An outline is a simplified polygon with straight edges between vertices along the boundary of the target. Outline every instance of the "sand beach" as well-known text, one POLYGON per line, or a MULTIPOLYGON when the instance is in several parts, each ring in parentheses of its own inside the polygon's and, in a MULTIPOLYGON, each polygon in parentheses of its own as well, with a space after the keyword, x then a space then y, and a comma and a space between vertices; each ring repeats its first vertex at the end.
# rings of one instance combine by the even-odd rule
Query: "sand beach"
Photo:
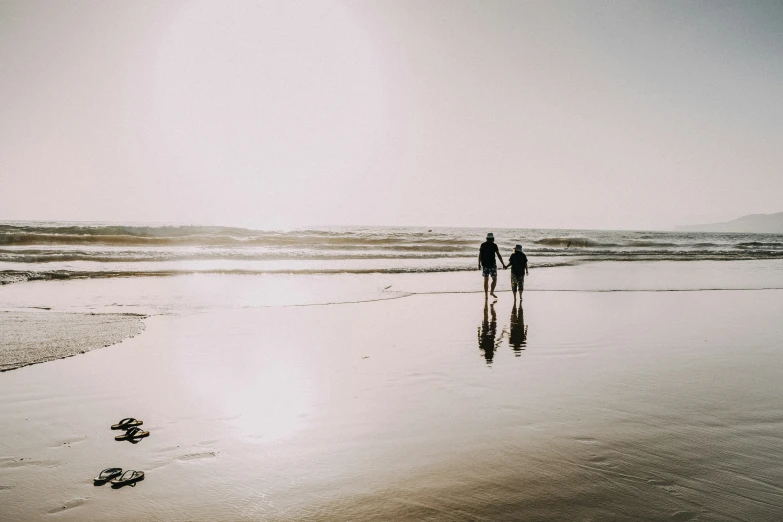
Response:
MULTIPOLYGON (((266 279, 265 303, 207 307, 199 299, 205 291, 243 296, 237 288, 260 290, 258 279, 246 276, 190 276, 34 282, 0 287, 0 304, 7 312, 16 301, 15 314, 58 314, 45 303, 71 302, 63 309, 76 315, 125 309, 146 314, 144 331, 115 344, 78 355, 0 373, 0 520, 123 520, 777 520, 782 503, 783 343, 783 289, 724 289, 667 291, 621 288, 637 265, 606 266, 617 286, 613 292, 589 289, 609 283, 595 279, 584 289, 546 290, 547 280, 568 280, 567 268, 533 269, 521 309, 515 306, 502 276, 499 298, 485 303, 477 273, 350 275, 352 283, 266 279), (133 487, 94 486, 91 479, 102 469, 113 466, 146 471, 146 479, 133 487), (115 441, 109 425, 128 416, 140 418, 151 435, 135 444, 115 441), (133 300, 133 293, 157 287, 159 308, 133 300)), ((745 286, 775 287, 781 263, 769 261, 764 269, 744 269, 758 277, 745 286)), ((666 267, 671 280, 692 280, 687 272, 709 273, 705 266, 677 262, 666 267)), ((717 263, 715 279, 738 267, 717 263)))

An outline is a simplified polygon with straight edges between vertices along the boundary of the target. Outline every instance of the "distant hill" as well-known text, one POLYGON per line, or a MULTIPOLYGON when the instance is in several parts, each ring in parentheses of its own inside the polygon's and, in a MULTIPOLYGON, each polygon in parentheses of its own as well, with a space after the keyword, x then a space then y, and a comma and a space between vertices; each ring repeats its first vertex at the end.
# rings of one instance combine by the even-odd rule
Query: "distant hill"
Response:
POLYGON ((783 234, 783 212, 771 214, 755 214, 744 216, 728 222, 720 223, 696 225, 684 226, 678 226, 676 230, 685 231, 724 232, 765 233, 774 233, 783 234))

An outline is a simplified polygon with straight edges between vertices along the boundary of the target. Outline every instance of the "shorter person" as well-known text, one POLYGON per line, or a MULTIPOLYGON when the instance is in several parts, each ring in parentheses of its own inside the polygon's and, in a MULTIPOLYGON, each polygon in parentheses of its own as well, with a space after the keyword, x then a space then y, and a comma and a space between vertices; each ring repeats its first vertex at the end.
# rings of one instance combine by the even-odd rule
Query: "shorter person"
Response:
POLYGON ((524 278, 528 273, 528 261, 526 256, 522 251, 521 245, 516 245, 514 251, 509 258, 508 266, 511 266, 511 285, 514 296, 515 302, 516 300, 517 287, 519 290, 520 301, 522 299, 522 295, 524 284, 524 278))

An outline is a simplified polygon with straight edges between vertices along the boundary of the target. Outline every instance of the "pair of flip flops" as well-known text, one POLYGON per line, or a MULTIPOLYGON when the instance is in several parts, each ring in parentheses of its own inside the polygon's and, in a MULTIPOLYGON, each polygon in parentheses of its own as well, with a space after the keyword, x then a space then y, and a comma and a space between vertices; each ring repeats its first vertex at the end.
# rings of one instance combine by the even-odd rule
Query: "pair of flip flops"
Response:
MULTIPOLYGON (((94 479, 95 484, 100 485, 110 481, 113 487, 120 487, 126 485, 135 486, 137 482, 144 479, 144 472, 135 470, 126 470, 124 471, 120 468, 106 468, 100 472, 98 476, 94 479)), ((124 418, 117 423, 111 426, 111 430, 126 430, 124 434, 116 436, 114 440, 128 440, 134 443, 137 439, 149 436, 149 432, 137 427, 143 424, 143 421, 133 418, 124 418)))
POLYGON ((110 481, 113 486, 129 485, 133 487, 139 481, 144 479, 144 471, 128 470, 124 471, 120 468, 108 468, 100 472, 98 476, 93 479, 96 484, 103 484, 110 481))
POLYGON ((124 440, 128 440, 133 441, 133 440, 149 436, 149 432, 137 427, 143 424, 143 422, 134 418, 125 418, 118 423, 111 426, 111 430, 126 430, 125 434, 115 436, 115 440, 121 441, 124 440))

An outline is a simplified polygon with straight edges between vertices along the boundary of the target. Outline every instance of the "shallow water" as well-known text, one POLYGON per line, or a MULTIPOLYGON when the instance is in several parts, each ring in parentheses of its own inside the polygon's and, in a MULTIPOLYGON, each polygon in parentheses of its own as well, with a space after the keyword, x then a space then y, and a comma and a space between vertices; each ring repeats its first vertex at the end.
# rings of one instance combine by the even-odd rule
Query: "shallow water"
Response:
MULTIPOLYGON (((38 281, 0 286, 0 310, 16 310, 44 308, 65 312, 119 312, 147 314, 197 312, 218 309, 236 309, 372 301, 398 298, 414 294, 483 292, 483 279, 479 270, 462 272, 393 274, 342 274, 324 275, 302 274, 226 275, 205 274, 162 277, 127 277, 57 281, 38 281)), ((748 261, 634 262, 604 262, 562 267, 532 268, 525 284, 526 292, 551 291, 684 291, 709 290, 783 289, 783 260, 748 261)), ((499 270, 497 291, 510 292, 510 272, 499 270)))

